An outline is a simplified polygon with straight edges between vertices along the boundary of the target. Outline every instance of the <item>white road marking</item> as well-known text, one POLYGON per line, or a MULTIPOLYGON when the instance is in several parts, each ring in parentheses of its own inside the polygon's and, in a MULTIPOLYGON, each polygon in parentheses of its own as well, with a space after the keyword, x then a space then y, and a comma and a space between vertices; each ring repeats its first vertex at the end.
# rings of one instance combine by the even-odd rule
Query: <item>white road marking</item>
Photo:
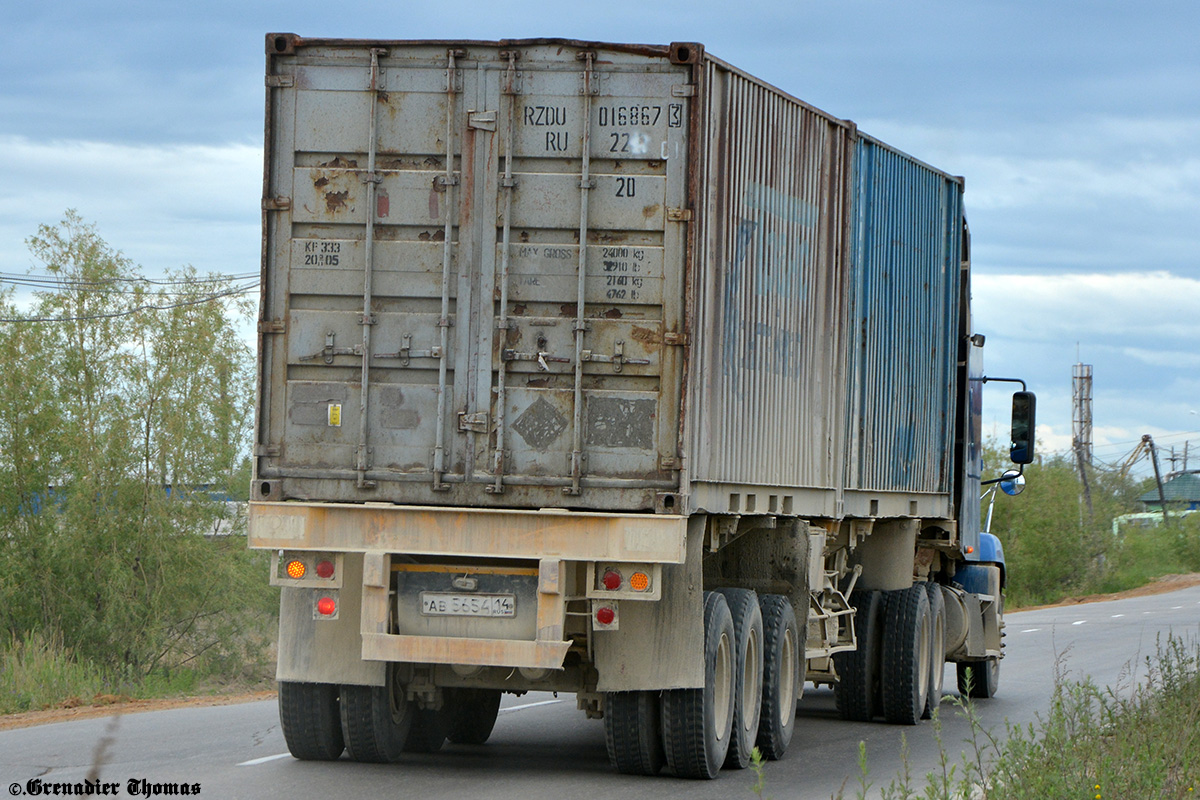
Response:
POLYGON ((1124 614, 1115 614, 1110 618, 1121 618, 1125 616, 1124 614))
POLYGON ((536 702, 502 708, 500 709, 499 713, 512 712, 534 707, 560 703, 564 701, 561 699, 554 699, 550 700, 536 702))
POLYGON ((1086 620, 1079 620, 1074 622, 1073 621, 1072 625, 1077 626, 1084 624, 1088 621, 1086 620))
POLYGON ((283 753, 281 754, 267 756, 239 763, 237 766, 251 766, 291 757, 291 753, 283 753))
POLYGON ((1040 631, 1042 629, 1036 628, 1031 628, 1033 629, 1027 629, 1020 632, 1024 633, 1027 633, 1040 631))
POLYGON ((1179 610, 1183 608, 1183 606, 1176 606, 1172 607, 1172 610, 1179 610))

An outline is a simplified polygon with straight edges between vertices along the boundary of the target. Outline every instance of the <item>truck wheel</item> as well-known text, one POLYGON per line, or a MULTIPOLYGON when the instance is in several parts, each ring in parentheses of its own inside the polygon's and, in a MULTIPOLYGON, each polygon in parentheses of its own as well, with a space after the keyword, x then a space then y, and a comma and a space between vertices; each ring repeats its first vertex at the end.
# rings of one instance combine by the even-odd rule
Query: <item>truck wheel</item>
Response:
POLYGON ((656 775, 665 763, 662 734, 660 693, 651 691, 634 691, 630 692, 610 692, 605 695, 604 716, 606 744, 610 761, 616 770, 623 774, 656 775))
POLYGON ((415 705, 405 697, 404 690, 389 670, 388 685, 380 687, 370 686, 343 685, 340 692, 341 722, 347 751, 351 759, 360 762, 390 763, 399 760, 406 744, 414 717, 415 705))
POLYGON ((840 680, 835 686, 835 699, 836 707, 843 719, 862 722, 869 721, 880 713, 880 656, 885 598, 879 591, 862 590, 851 593, 850 604, 856 609, 855 618, 857 646, 855 651, 837 653, 832 657, 840 680))
POLYGON ((928 594, 923 584, 916 584, 906 589, 888 592, 887 596, 881 665, 882 708, 884 717, 889 723, 913 725, 918 722, 927 704, 930 681, 931 630, 928 594))
POLYGON ((299 760, 337 760, 345 749, 339 714, 339 695, 337 685, 297 682, 280 682, 278 689, 278 704, 282 731, 290 753, 299 760))
POLYGON ((441 749, 446 739, 446 728, 443 710, 413 708, 412 721, 404 748, 405 752, 422 753, 435 753, 441 749))
POLYGON ((763 756, 770 760, 778 760, 786 751, 795 728, 796 705, 803 685, 803 660, 800 655, 801 637, 791 602, 783 595, 761 595, 759 600, 763 622, 763 647, 764 655, 762 699, 757 744, 763 756))
POLYGON ((733 619, 735 635, 734 665, 735 669, 734 716, 729 747, 723 766, 732 769, 744 769, 750 765, 751 752, 757 739, 762 703, 763 648, 763 618, 756 593, 751 590, 731 588, 717 590, 725 596, 733 619))
POLYGON ((999 680, 1000 660, 997 656, 984 659, 960 662, 956 665, 958 688, 961 695, 976 699, 986 699, 994 697, 998 689, 999 680))
POLYGON ((442 712, 447 738, 453 743, 459 744, 480 745, 486 742, 493 730, 498 714, 502 692, 498 690, 470 688, 446 688, 444 692, 444 703, 442 712))
POLYGON ((703 655, 705 682, 703 689, 677 689, 664 692, 662 717, 666 761, 677 777, 711 780, 717 776, 728 752, 734 713, 734 685, 736 672, 734 664, 735 634, 732 617, 724 596, 716 592, 704 592, 704 620, 705 638, 703 655))
POLYGON ((945 660, 945 630, 946 620, 945 603, 940 585, 932 581, 925 584, 930 601, 931 639, 930 685, 926 706, 921 719, 930 719, 934 710, 940 704, 944 686, 945 660))

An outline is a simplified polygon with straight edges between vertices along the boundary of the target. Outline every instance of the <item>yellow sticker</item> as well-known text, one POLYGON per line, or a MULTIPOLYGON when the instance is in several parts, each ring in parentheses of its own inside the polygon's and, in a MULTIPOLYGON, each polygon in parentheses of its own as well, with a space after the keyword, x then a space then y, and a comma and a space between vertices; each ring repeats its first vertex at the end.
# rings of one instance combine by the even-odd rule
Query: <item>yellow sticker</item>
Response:
POLYGON ((339 427, 341 426, 341 404, 330 404, 328 407, 328 425, 339 427))

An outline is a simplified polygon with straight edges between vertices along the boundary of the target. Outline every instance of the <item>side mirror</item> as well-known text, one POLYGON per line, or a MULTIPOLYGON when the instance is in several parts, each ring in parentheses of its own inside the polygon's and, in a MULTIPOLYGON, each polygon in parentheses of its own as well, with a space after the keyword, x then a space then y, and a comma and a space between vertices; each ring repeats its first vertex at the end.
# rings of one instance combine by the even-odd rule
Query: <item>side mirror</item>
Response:
POLYGON ((1013 496, 1019 495, 1024 489, 1026 484, 1025 477, 1016 470, 1007 470, 1002 476, 1000 480, 999 487, 1006 495, 1013 496))
POLYGON ((1030 463, 1034 460, 1036 425, 1036 397, 1032 392, 1018 391, 1013 394, 1010 457, 1013 462, 1022 465, 1030 463))

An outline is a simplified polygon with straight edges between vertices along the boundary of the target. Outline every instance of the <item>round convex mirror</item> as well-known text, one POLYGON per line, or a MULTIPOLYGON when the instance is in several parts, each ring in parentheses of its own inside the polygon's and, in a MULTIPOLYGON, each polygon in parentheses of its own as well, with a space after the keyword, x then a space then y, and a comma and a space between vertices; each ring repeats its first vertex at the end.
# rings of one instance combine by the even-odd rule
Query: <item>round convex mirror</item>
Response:
POLYGON ((1001 489, 1006 495, 1015 496, 1021 493, 1025 486, 1025 477, 1016 470, 1007 470, 1002 476, 1000 484, 1001 489))

